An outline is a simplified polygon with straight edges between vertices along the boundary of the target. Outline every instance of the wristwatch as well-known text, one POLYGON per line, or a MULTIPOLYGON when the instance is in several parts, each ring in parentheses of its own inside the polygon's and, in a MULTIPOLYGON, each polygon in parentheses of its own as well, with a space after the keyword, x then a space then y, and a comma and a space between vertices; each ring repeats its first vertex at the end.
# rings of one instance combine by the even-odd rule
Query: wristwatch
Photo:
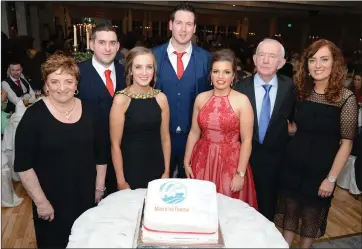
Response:
POLYGON ((329 182, 334 183, 336 182, 336 178, 332 176, 328 176, 327 179, 329 182))
POLYGON ((245 175, 245 173, 241 171, 238 171, 237 169, 236 174, 240 176, 240 177, 244 177, 245 175))

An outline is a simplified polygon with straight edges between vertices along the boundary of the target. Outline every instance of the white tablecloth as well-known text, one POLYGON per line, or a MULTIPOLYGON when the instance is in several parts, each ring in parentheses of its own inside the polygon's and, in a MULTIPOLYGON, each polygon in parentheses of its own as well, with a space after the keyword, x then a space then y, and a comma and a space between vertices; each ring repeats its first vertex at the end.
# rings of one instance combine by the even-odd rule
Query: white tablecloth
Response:
POLYGON ((15 113, 12 114, 8 122, 6 128, 5 126, 4 134, 1 146, 1 151, 7 156, 8 160, 8 166, 12 173, 12 179, 15 181, 20 181, 18 174, 14 172, 15 147, 15 136, 17 127, 23 116, 26 110, 26 108, 22 101, 19 101, 16 106, 16 108, 15 113))
MULTIPOLYGON (((100 202, 98 206, 87 211, 78 218, 73 225, 67 248, 131 248, 133 244, 138 214, 142 206, 146 192, 145 188, 136 190, 127 190, 119 191, 109 196, 100 202)), ((219 219, 226 247, 231 248, 241 247, 248 248, 288 248, 288 245, 272 222, 268 220, 254 209, 244 202, 218 194, 219 219)))
POLYGON ((355 168, 354 164, 355 164, 356 157, 354 156, 349 156, 345 166, 339 175, 339 176, 337 180, 337 185, 342 188, 345 189, 349 190, 350 194, 358 195, 362 193, 358 188, 356 183, 355 168))

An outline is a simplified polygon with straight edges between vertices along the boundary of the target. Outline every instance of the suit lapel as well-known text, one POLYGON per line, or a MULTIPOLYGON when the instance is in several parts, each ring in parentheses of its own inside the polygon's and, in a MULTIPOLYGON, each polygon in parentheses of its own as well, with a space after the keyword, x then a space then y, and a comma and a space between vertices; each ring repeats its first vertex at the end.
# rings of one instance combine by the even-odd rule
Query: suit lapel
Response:
POLYGON ((116 79, 116 85, 115 92, 119 91, 124 89, 125 82, 124 81, 124 73, 123 66, 119 65, 115 62, 116 79))
MULTIPOLYGON (((90 67, 93 75, 95 75, 94 86, 96 89, 96 91, 100 97, 108 96, 108 97, 112 98, 101 77, 98 73, 97 71, 92 64, 93 63, 90 63, 90 67)), ((117 80, 117 77, 116 78, 117 80)))
POLYGON ((250 79, 245 88, 245 92, 244 92, 249 98, 251 104, 254 111, 254 131, 253 136, 255 140, 259 141, 258 130, 258 120, 257 115, 256 102, 254 84, 254 75, 253 77, 249 77, 249 79, 250 79))
POLYGON ((268 131, 271 124, 272 124, 278 113, 280 108, 281 107, 287 91, 287 87, 279 76, 277 76, 278 84, 278 88, 276 96, 276 98, 271 118, 269 124, 268 129, 268 131))

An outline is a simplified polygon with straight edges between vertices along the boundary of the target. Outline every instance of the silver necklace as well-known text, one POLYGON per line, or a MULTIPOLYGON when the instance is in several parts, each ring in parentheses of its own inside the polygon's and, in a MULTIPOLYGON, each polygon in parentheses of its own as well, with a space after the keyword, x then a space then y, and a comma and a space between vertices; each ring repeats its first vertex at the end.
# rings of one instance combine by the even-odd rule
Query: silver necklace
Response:
POLYGON ((49 98, 50 101, 52 105, 59 113, 64 114, 65 114, 66 121, 67 119, 68 121, 72 119, 71 113, 75 108, 75 99, 73 99, 73 101, 74 105, 73 105, 72 109, 71 109, 68 111, 63 112, 58 109, 53 103, 51 99, 49 98))

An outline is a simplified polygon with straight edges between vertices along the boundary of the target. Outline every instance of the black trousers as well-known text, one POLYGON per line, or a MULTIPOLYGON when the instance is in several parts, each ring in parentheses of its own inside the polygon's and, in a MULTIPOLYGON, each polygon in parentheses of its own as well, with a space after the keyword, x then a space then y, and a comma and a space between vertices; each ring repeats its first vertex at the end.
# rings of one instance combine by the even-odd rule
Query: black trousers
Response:
POLYGON ((185 150, 188 134, 182 132, 178 133, 175 133, 171 132, 171 146, 172 146, 171 150, 170 171, 170 177, 172 177, 174 173, 174 172, 177 168, 177 178, 186 178, 186 176, 183 163, 185 152, 185 150))
POLYGON ((253 149, 250 160, 250 163, 253 173, 257 197, 259 212, 263 215, 268 219, 273 222, 276 208, 276 205, 279 188, 279 171, 281 167, 282 159, 284 152, 280 151, 269 151, 261 146, 253 147, 253 149))

